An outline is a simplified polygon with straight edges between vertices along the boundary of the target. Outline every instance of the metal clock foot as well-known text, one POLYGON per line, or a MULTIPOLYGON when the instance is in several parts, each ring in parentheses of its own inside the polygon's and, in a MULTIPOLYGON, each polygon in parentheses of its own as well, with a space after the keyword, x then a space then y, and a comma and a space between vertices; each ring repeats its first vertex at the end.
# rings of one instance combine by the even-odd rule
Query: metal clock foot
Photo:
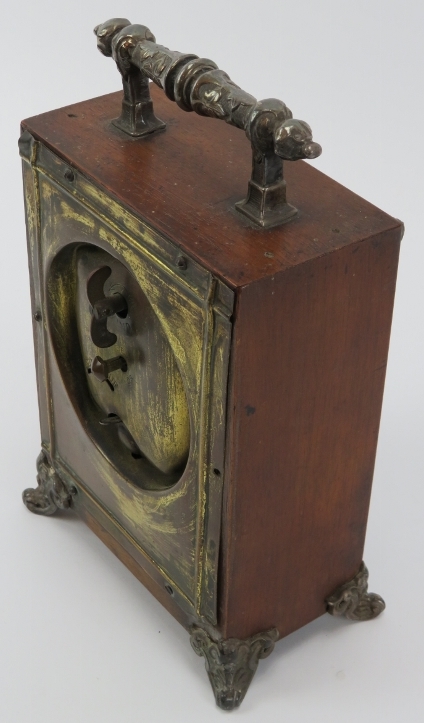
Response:
POLYGON ((368 593, 368 570, 363 561, 360 568, 356 576, 350 581, 340 587, 326 600, 327 604, 327 611, 334 616, 344 616, 350 620, 361 621, 369 620, 378 616, 386 607, 384 600, 378 595, 374 593, 368 593))
POLYGON ((265 658, 271 653, 278 638, 278 631, 274 629, 253 636, 244 640, 234 638, 223 640, 215 641, 202 628, 194 627, 191 633, 190 642, 196 654, 205 658, 205 665, 217 704, 221 709, 230 711, 239 706, 242 702, 258 666, 259 660, 265 658))
POLYGON ((54 514, 59 509, 64 510, 72 506, 72 498, 75 493, 75 489, 67 486, 54 469, 48 459, 46 452, 42 450, 37 459, 37 487, 25 489, 22 496, 24 503, 29 510, 37 514, 50 515, 54 514))

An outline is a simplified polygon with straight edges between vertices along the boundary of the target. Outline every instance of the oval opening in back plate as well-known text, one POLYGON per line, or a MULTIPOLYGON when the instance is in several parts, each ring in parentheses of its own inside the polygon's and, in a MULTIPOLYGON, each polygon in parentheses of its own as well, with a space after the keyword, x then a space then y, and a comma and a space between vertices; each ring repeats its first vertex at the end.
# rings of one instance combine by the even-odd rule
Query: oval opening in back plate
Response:
POLYGON ((189 410, 182 377, 174 354, 161 324, 146 295, 129 269, 114 257, 96 246, 85 244, 70 244, 54 258, 48 278, 48 308, 52 339, 61 374, 71 401, 78 415, 83 419, 90 435, 121 474, 139 487, 147 489, 162 489, 171 487, 180 479, 187 462, 190 444, 189 410))

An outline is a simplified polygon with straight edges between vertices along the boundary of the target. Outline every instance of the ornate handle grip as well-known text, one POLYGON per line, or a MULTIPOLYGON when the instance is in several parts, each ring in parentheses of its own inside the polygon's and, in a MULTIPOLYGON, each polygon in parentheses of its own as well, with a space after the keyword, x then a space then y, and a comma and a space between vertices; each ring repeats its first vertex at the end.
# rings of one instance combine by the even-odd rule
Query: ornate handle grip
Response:
POLYGON ((236 204, 237 209, 257 225, 266 228, 283 223, 297 213, 296 209, 287 203, 282 160, 313 159, 321 154, 321 147, 313 141, 311 128, 304 121, 293 119, 291 112, 283 102, 275 99, 258 101, 233 83, 226 73, 219 69, 213 61, 190 54, 184 54, 158 45, 149 29, 141 25, 131 25, 128 19, 112 19, 95 28, 99 50, 105 55, 113 57, 122 76, 124 89, 124 96, 121 116, 112 122, 127 134, 137 137, 164 130, 166 125, 155 116, 149 90, 149 79, 163 89, 168 98, 184 110, 224 120, 230 124, 244 130, 252 145, 253 157, 253 170, 246 199, 236 204))

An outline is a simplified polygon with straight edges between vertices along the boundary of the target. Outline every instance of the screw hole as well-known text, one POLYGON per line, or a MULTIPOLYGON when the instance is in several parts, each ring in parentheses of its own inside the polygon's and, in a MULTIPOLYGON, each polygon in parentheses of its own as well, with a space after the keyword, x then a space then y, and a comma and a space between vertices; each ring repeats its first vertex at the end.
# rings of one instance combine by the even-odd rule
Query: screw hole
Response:
POLYGON ((79 117, 77 115, 72 113, 69 113, 67 114, 69 118, 75 118, 79 117))
POLYGON ((174 591, 172 587, 168 584, 165 584, 165 589, 168 593, 169 595, 174 596, 174 591))
POLYGON ((216 468, 214 468, 214 471, 213 469, 215 475, 218 476, 222 475, 221 474, 220 470, 216 468))
POLYGON ((92 372, 91 368, 87 368, 87 373, 89 374, 93 373, 92 372))
POLYGON ((34 314, 34 318, 37 322, 41 321, 42 317, 42 315, 40 311, 38 309, 34 314))
POLYGON ((181 270, 186 270, 187 268, 187 259, 183 256, 179 256, 176 261, 176 263, 177 267, 181 270))
POLYGON ((143 455, 139 453, 132 453, 131 455, 134 459, 139 460, 137 459, 142 459, 143 457, 143 455))
POLYGON ((65 172, 64 176, 67 181, 72 182, 75 180, 75 176, 72 170, 70 169, 69 169, 65 172))

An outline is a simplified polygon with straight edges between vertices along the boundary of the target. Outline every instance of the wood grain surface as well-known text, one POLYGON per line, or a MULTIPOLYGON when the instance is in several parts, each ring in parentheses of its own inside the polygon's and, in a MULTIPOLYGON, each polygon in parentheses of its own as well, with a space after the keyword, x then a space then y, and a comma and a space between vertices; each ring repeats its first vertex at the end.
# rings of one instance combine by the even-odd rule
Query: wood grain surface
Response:
POLYGON ((273 274, 393 227, 400 223, 303 161, 285 163, 289 202, 299 209, 299 217, 282 226, 267 230, 254 228, 234 208, 234 203, 245 197, 251 170, 251 147, 244 133, 217 120, 183 112, 155 86, 150 85, 157 115, 167 123, 167 131, 150 137, 135 140, 115 128, 110 121, 119 115, 122 93, 111 94, 43 114, 22 122, 25 128, 118 200, 171 239, 175 244, 234 288, 273 274))
POLYGON ((221 617, 224 637, 242 637, 275 625, 283 637, 325 612, 325 598, 341 584, 351 579, 358 570, 362 559, 385 376, 400 237, 399 229, 349 246, 242 289, 238 299, 237 320, 234 332, 230 397, 230 433, 227 445, 226 500, 223 528, 221 617))

